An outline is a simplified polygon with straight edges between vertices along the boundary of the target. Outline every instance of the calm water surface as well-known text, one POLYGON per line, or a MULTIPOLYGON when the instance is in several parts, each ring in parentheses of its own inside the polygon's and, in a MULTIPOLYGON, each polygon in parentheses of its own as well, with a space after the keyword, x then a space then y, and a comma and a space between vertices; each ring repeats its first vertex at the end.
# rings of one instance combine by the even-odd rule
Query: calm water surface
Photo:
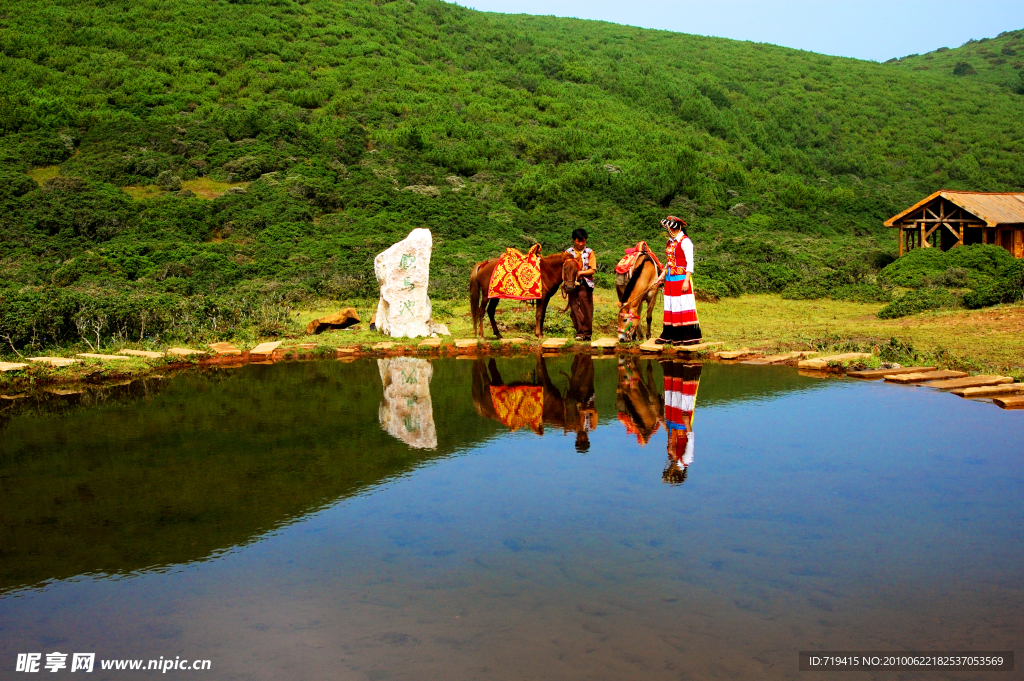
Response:
MULTIPOLYGON (((98 393, 0 402, 0 678, 32 678, 14 672, 18 652, 95 652, 98 659, 209 658, 210 672, 167 672, 173 678, 262 679, 796 679, 798 649, 1018 649, 1024 629, 1024 415, 922 388, 803 377, 789 367, 677 364, 567 356, 487 361, 398 359, 253 365, 144 381, 98 393)), ((1021 678, 1021 673, 930 673, 876 678, 1021 678)), ((91 678, 152 677, 155 672, 103 672, 98 664, 91 678)))

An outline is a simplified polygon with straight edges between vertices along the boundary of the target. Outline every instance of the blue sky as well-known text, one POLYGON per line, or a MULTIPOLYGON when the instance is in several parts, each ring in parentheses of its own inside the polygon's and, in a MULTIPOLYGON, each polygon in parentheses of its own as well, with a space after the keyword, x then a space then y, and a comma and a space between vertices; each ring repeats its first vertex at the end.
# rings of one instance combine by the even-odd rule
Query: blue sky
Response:
POLYGON ((972 38, 993 37, 1004 31, 1024 28, 1024 1, 990 0, 949 1, 933 0, 861 0, 838 2, 831 0, 600 0, 459 0, 458 4, 484 11, 562 16, 601 20, 649 28, 770 43, 827 54, 880 61, 915 53, 924 53, 940 47, 957 47, 972 38))

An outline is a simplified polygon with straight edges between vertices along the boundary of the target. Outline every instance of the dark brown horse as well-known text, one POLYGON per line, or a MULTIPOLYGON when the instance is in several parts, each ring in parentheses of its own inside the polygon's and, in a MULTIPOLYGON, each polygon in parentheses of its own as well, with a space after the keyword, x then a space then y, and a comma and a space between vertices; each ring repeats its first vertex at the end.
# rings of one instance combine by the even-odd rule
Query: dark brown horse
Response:
MULTIPOLYGON (((578 284, 577 277, 581 264, 568 253, 558 253, 540 258, 542 296, 536 302, 536 316, 535 335, 540 339, 543 334, 543 326, 548 303, 560 286, 567 292, 574 290, 578 284)), ((495 311, 501 299, 487 297, 492 273, 500 259, 496 258, 477 263, 472 269, 469 282, 471 311, 474 330, 480 339, 484 338, 483 319, 485 308, 489 318, 495 338, 501 338, 495 319, 495 311)))

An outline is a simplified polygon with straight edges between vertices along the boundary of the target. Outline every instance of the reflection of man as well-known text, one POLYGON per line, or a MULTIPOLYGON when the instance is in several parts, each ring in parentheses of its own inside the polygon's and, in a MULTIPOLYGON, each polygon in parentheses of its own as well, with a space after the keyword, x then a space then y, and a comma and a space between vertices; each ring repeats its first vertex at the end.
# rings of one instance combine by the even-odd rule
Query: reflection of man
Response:
POLYGON ((565 430, 576 429, 576 451, 582 453, 588 452, 590 446, 588 431, 596 430, 598 417, 596 406, 594 383, 594 366, 592 357, 588 354, 576 354, 573 361, 569 385, 565 399, 565 430))
POLYGON ((686 479, 688 467, 692 463, 694 450, 693 415, 701 371, 700 364, 686 364, 681 362, 663 361, 665 393, 665 420, 667 431, 667 447, 668 463, 663 475, 663 481, 670 484, 682 484, 686 479))

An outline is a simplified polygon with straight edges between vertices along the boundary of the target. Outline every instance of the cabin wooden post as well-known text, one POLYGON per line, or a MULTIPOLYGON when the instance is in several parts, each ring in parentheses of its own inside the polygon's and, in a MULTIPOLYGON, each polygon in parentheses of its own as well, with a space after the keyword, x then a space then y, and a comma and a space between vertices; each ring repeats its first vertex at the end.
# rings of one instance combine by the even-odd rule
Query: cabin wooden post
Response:
POLYGON ((904 254, 904 243, 906 235, 902 227, 899 230, 899 238, 898 253, 898 257, 902 257, 904 254))

